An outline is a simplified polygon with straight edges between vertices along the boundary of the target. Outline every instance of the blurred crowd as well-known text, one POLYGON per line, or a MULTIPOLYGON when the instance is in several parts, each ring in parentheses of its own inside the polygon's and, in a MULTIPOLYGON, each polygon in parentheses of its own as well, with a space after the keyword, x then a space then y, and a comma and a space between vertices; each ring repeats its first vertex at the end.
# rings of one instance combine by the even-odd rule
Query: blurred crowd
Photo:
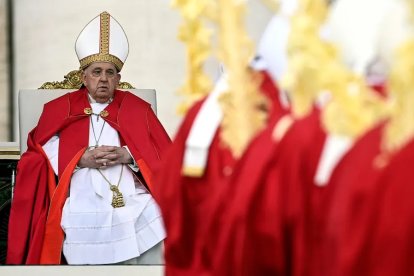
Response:
POLYGON ((413 202, 414 186, 410 183, 414 176, 414 69, 413 2, 401 0, 281 0, 276 13, 268 25, 256 50, 256 58, 247 60, 244 53, 249 44, 236 27, 243 12, 233 8, 242 5, 244 1, 217 1, 221 58, 224 65, 223 74, 208 94, 190 107, 155 179, 153 194, 161 209, 166 229, 165 258, 167 275, 414 275, 414 206, 413 202), (233 3, 226 11, 224 2, 233 3))

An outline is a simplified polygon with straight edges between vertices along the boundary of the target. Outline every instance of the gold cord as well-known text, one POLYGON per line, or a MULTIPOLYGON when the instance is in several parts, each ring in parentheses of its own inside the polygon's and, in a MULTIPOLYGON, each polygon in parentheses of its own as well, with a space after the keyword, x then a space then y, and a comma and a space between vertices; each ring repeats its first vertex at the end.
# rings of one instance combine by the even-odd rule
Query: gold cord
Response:
POLYGON ((121 167, 121 171, 119 179, 117 185, 113 185, 105 176, 101 171, 101 170, 97 168, 98 171, 107 183, 109 184, 110 188, 110 189, 113 193, 112 201, 111 206, 112 204, 113 208, 117 208, 125 206, 125 204, 122 192, 119 190, 119 186, 122 178, 123 170, 124 166, 122 164, 121 167))

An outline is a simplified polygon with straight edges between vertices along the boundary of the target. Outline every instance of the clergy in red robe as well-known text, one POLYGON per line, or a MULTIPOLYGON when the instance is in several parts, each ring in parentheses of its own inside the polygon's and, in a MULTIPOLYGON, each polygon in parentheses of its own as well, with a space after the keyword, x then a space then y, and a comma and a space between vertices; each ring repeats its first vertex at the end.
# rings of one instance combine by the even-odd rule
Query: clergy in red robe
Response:
POLYGON ((373 236, 378 226, 376 222, 381 202, 376 200, 379 181, 384 170, 380 155, 380 144, 383 125, 375 128, 358 140, 339 165, 336 171, 332 176, 330 184, 328 209, 326 213, 326 224, 323 232, 325 236, 321 244, 321 258, 322 266, 321 275, 367 275, 403 275, 401 274, 369 274, 369 269, 376 261, 367 253, 372 248, 373 236))
POLYGON ((370 209, 373 215, 369 221, 376 227, 373 230, 368 250, 365 251, 369 257, 367 260, 369 264, 368 271, 369 275, 414 275, 414 269, 412 262, 414 256, 413 239, 413 231, 414 207, 412 197, 414 186, 409 184, 413 177, 414 171, 412 168, 414 157, 414 140, 411 139, 397 151, 391 159, 381 175, 377 184, 374 188, 371 202, 375 204, 370 209))
MULTIPOLYGON (((206 239, 207 256, 213 256, 212 264, 214 275, 336 275, 334 270, 326 274, 320 274, 325 264, 323 242, 326 237, 324 230, 331 199, 329 195, 331 175, 335 175, 341 161, 352 145, 352 141, 346 137, 327 134, 322 125, 319 111, 315 110, 309 117, 295 123, 280 143, 271 139, 272 132, 268 131, 250 145, 249 149, 238 163, 229 182, 227 191, 223 192, 220 202, 221 204, 213 214, 208 232, 211 238, 206 239)), ((348 228, 346 232, 352 236, 352 229, 348 228)), ((336 247, 335 253, 342 249, 336 247)))
POLYGON ((306 216, 303 212, 305 204, 310 204, 307 198, 312 187, 316 166, 325 138, 324 134, 319 125, 319 112, 315 110, 311 115, 292 124, 292 118, 288 115, 278 119, 251 144, 236 168, 231 179, 214 207, 215 211, 209 224, 209 237, 204 248, 211 259, 213 275, 304 275, 306 264, 306 254, 304 225, 306 216), (303 179, 309 179, 306 184, 303 179))
MULTIPOLYGON (((188 112, 174 140, 173 145, 165 156, 167 156, 160 172, 157 176, 155 184, 156 188, 156 198, 161 208, 168 237, 165 242, 166 275, 201 275, 210 271, 209 263, 201 258, 201 248, 209 234, 206 230, 207 222, 212 210, 212 204, 221 189, 227 186, 230 177, 237 163, 229 149, 223 146, 220 137, 220 116, 216 114, 222 112, 216 107, 218 94, 226 90, 220 80, 214 91, 204 100, 195 104, 188 112), (208 147, 204 150, 207 155, 203 174, 196 176, 186 175, 185 166, 187 155, 192 137, 198 136, 195 130, 201 127, 203 131, 200 139, 210 135, 212 140, 207 141, 208 147), (202 124, 203 117, 207 118, 206 124, 202 124), (215 124, 211 123, 215 120, 215 124)), ((283 112, 282 106, 279 102, 279 93, 273 82, 267 73, 263 71, 261 75, 261 92, 265 94, 269 101, 270 119, 283 112)))
POLYGON ((120 71, 126 58, 128 46, 126 38, 120 25, 105 11, 89 23, 78 37, 76 48, 81 63, 84 88, 60 97, 46 104, 37 125, 29 134, 27 151, 23 154, 19 163, 10 217, 7 259, 8 264, 60 264, 63 254, 68 264, 93 264, 118 263, 136 258, 161 242, 165 235, 158 207, 149 192, 152 188, 153 173, 170 143, 170 139, 149 104, 131 93, 115 89, 120 79, 120 71), (95 45, 100 45, 98 54, 89 52, 95 45), (115 41, 110 40, 114 34, 119 38, 115 41), (87 36, 93 32, 97 32, 98 36, 87 36))
MULTIPOLYGON (((211 219, 208 229, 209 236, 204 247, 206 257, 211 256, 214 275, 321 275, 325 262, 323 246, 326 236, 324 230, 328 217, 329 204, 331 200, 329 191, 332 189, 331 178, 338 174, 342 160, 352 145, 352 139, 326 133, 322 125, 320 111, 316 108, 309 116, 297 121, 287 129, 287 116, 281 119, 266 130, 254 141, 238 163, 228 184, 222 193, 211 219), (282 128, 287 134, 280 138, 282 128)), ((349 162, 350 166, 356 165, 349 162)), ((349 228, 348 233, 352 235, 349 228)))
MULTIPOLYGON (((276 191, 279 185, 273 185, 277 171, 273 170, 279 148, 279 144, 273 133, 275 122, 281 120, 279 115, 250 145, 237 164, 226 186, 219 191, 211 204, 212 214, 207 221, 207 231, 209 235, 203 238, 202 255, 203 260, 211 266, 211 275, 284 275, 285 269, 283 238, 281 231, 281 217, 274 213, 281 210, 279 206, 283 203, 275 197, 283 192, 276 191)), ((290 117, 284 117, 281 121, 288 122, 290 117)))

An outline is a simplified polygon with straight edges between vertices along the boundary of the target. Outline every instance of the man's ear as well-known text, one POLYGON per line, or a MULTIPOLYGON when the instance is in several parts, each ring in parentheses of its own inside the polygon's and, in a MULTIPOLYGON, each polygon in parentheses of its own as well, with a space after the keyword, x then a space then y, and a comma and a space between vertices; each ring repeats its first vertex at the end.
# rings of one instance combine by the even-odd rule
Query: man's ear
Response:
POLYGON ((85 86, 85 84, 86 74, 84 70, 81 70, 81 75, 80 73, 82 82, 85 86))
POLYGON ((118 78, 117 82, 119 83, 121 79, 121 74, 119 73, 117 73, 117 78, 118 78))

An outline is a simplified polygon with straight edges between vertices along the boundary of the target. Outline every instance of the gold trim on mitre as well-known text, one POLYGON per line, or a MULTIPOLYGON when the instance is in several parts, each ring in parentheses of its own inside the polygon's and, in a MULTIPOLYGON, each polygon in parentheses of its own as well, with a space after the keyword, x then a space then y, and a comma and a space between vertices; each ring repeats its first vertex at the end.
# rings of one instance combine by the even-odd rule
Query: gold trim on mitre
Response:
POLYGON ((123 68, 123 63, 120 59, 113 55, 109 54, 109 43, 110 37, 109 39, 110 29, 110 14, 106 12, 102 12, 100 15, 100 51, 98 54, 94 54, 86 57, 80 60, 80 67, 83 69, 90 65, 91 63, 98 62, 109 62, 114 64, 119 71, 123 68))
POLYGON ((110 23, 110 17, 109 13, 103 11, 100 15, 100 54, 109 54, 109 41, 110 23))
POLYGON ((81 69, 84 69, 94 62, 108 62, 113 63, 118 70, 120 72, 123 66, 123 62, 119 59, 116 57, 112 55, 107 53, 106 54, 98 53, 100 54, 96 54, 88 56, 80 60, 80 65, 81 69))
MULTIPOLYGON (((99 40, 96 42, 99 43, 99 51, 83 57, 79 60, 80 64, 80 69, 84 69, 94 62, 108 62, 114 64, 118 71, 121 71, 125 61, 122 57, 110 53, 110 46, 111 42, 110 40, 111 32, 116 32, 117 28, 111 30, 111 24, 117 24, 122 29, 118 22, 113 18, 112 19, 114 21, 111 21, 111 16, 108 12, 102 12, 99 16, 99 40)), ((90 23, 83 29, 85 30, 90 23)), ((126 41, 127 39, 125 33, 124 33, 126 41)))
POLYGON ((95 62, 109 62, 114 64, 118 71, 122 71, 123 63, 120 59, 113 55, 109 54, 109 44, 110 36, 109 38, 110 30, 110 14, 107 12, 102 12, 100 15, 100 51, 98 54, 94 54, 86 57, 80 60, 80 65, 81 69, 84 69, 91 64, 95 62))
MULTIPOLYGON (((45 82, 42 85, 39 89, 80 89, 82 85, 83 84, 81 75, 82 71, 83 70, 73 70, 64 76, 64 80, 62 81, 45 82)), ((117 87, 117 89, 135 89, 135 87, 129 83, 127 82, 120 82, 117 87)))

